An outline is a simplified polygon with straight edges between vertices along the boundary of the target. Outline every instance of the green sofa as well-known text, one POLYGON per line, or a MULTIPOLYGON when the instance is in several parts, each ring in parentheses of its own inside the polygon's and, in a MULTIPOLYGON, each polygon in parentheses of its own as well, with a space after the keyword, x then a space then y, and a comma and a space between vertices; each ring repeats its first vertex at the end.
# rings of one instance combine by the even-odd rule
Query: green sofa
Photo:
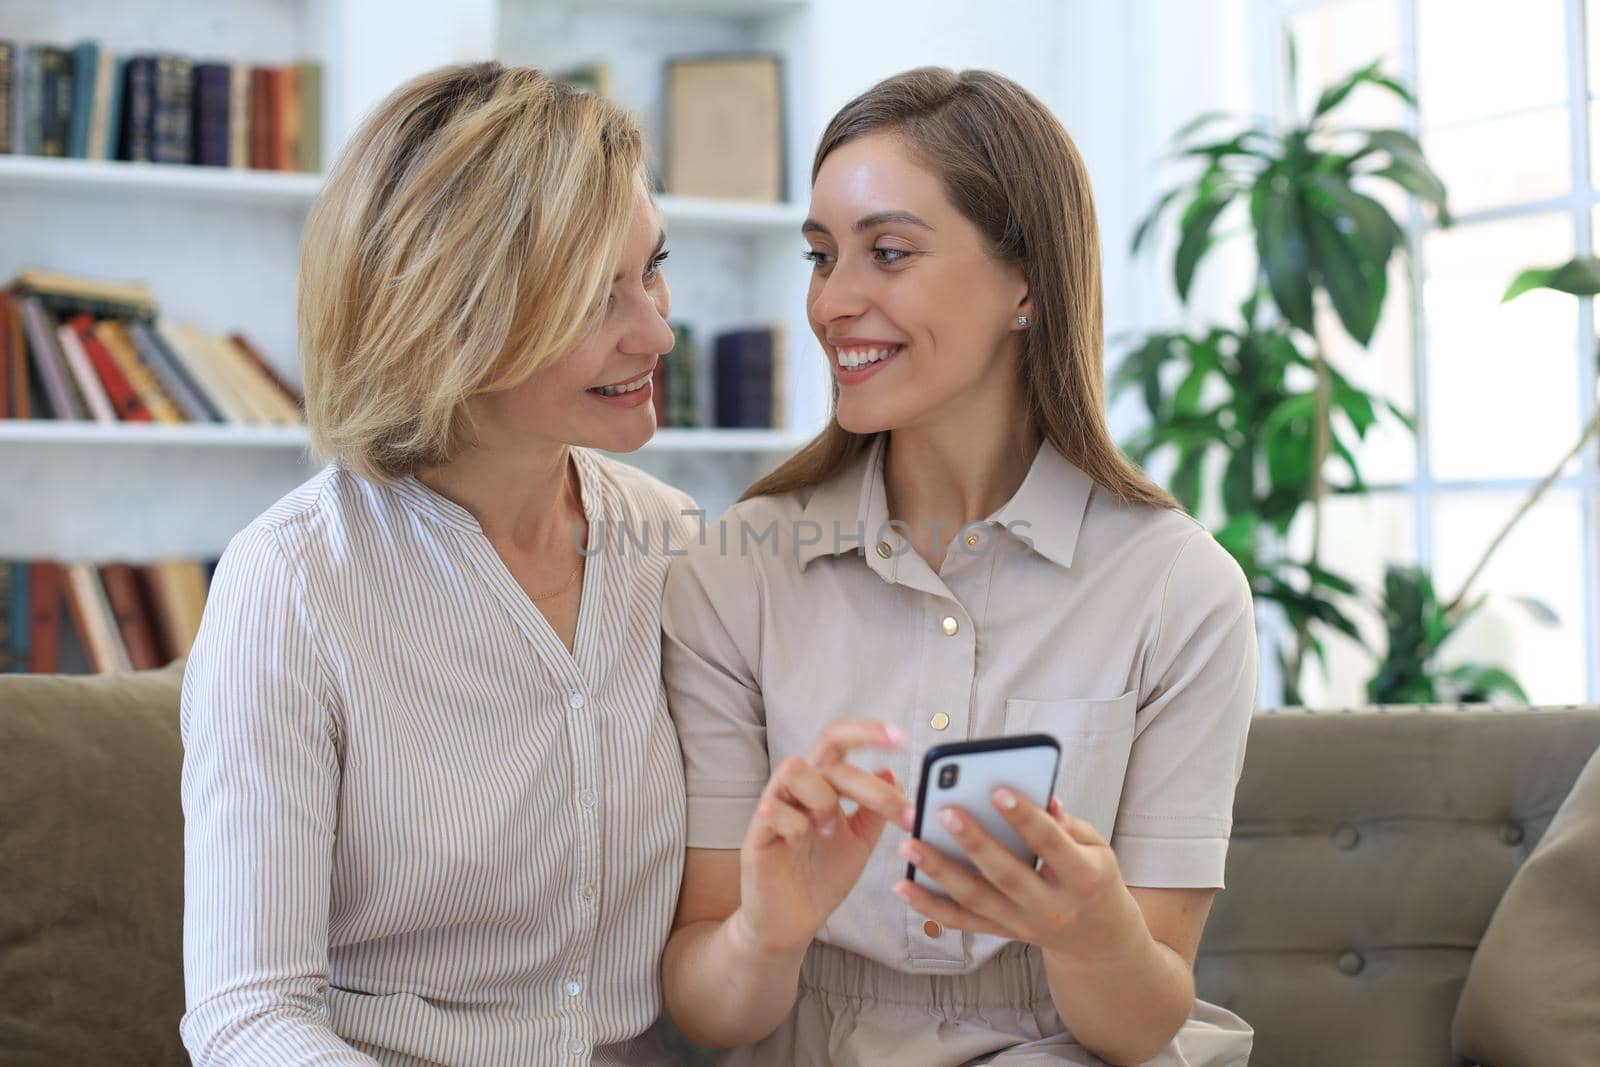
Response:
MULTIPOLYGON (((1201 996, 1239 1012, 1257 1028, 1256 1067, 1452 1067, 1451 1026, 1468 968, 1497 904, 1600 741, 1600 707, 1504 712, 1402 709, 1260 715, 1253 724, 1228 866, 1228 889, 1217 897, 1196 972, 1201 996)), ((182 822, 178 790, 181 750, 177 720, 180 670, 89 678, 0 676, 0 1059, 8 1067, 185 1065, 176 1025, 183 1009, 181 938, 182 822)))

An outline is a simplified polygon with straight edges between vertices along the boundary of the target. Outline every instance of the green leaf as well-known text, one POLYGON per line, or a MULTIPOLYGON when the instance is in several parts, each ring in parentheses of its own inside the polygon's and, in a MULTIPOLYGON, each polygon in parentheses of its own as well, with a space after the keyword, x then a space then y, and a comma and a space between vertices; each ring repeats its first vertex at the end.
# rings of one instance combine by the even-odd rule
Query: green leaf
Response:
POLYGON ((1333 220, 1342 233, 1352 233, 1364 251, 1384 271, 1395 248, 1404 242, 1404 233, 1385 207, 1376 200, 1353 189, 1345 179, 1331 175, 1324 175, 1312 180, 1312 202, 1333 220))
POLYGON ((1233 516, 1220 530, 1216 531, 1214 535, 1219 544, 1244 566, 1248 562, 1253 562, 1260 519, 1256 513, 1249 511, 1241 511, 1233 516))
POLYGON ((1230 113, 1221 111, 1214 111, 1203 113, 1182 126, 1173 135, 1172 140, 1176 143, 1181 143, 1204 127, 1218 121, 1231 118, 1230 113))
POLYGON ((1287 179, 1280 174, 1269 174, 1256 182, 1251 201, 1252 220, 1256 228, 1258 256, 1275 304, 1287 321, 1309 334, 1315 333, 1310 272, 1311 259, 1300 215, 1300 206, 1287 179))
POLYGON ((1202 190, 1186 210, 1181 221, 1181 237, 1175 259, 1174 278, 1180 300, 1187 301, 1194 274, 1200 260, 1213 244, 1211 230, 1217 218, 1232 200, 1236 190, 1230 183, 1213 190, 1202 190))
POLYGON ((1317 210, 1307 209, 1303 214, 1307 240, 1318 279, 1326 290, 1344 328, 1363 348, 1369 344, 1377 323, 1386 289, 1386 274, 1376 269, 1354 236, 1354 222, 1345 227, 1317 210))
POLYGON ((1415 101, 1411 93, 1397 81, 1381 73, 1382 60, 1378 59, 1352 73, 1342 82, 1327 89, 1320 95, 1312 115, 1313 120, 1321 117, 1339 105, 1354 89, 1363 84, 1370 84, 1388 90, 1415 107, 1415 101))
POLYGON ((1185 451, 1173 475, 1171 489, 1174 495, 1191 514, 1196 513, 1200 505, 1201 481, 1202 468, 1205 450, 1202 446, 1185 451))
POLYGON ((1525 704, 1530 700, 1520 683, 1507 671, 1498 667, 1474 664, 1464 664, 1446 671, 1443 676, 1455 685, 1457 691, 1456 698, 1464 702, 1486 701, 1499 694, 1506 694, 1525 704))
POLYGON ((1136 255, 1140 252, 1145 241, 1158 219, 1174 200, 1184 192, 1186 187, 1180 186, 1167 191, 1159 198, 1155 205, 1137 225, 1131 242, 1130 253, 1136 255))
POLYGON ((1255 470, 1256 454, 1253 440, 1247 446, 1237 449, 1230 458, 1226 467, 1223 483, 1223 496, 1225 508, 1229 514, 1236 515, 1251 513, 1254 519, 1255 470))
POLYGON ((1589 296, 1600 293, 1600 257, 1587 256, 1575 258, 1556 267, 1525 269, 1515 279, 1502 298, 1502 304, 1533 289, 1548 289, 1580 296, 1589 296))

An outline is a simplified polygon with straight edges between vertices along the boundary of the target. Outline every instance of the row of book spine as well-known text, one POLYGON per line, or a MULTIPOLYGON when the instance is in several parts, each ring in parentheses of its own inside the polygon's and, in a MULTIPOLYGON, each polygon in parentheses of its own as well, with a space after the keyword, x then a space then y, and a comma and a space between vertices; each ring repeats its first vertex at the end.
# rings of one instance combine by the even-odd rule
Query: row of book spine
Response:
POLYGON ((651 382, 658 426, 673 428, 709 426, 720 428, 778 428, 785 425, 784 384, 785 347, 783 330, 778 326, 733 330, 714 335, 710 357, 710 418, 702 416, 698 385, 703 357, 690 327, 674 324, 675 348, 659 361, 651 382))
POLYGON ((0 564, 0 673, 59 673, 85 669, 97 673, 154 669, 187 655, 198 631, 212 565, 195 561, 169 561, 142 565, 35 560, 0 564))
POLYGON ((283 66, 258 66, 237 62, 198 61, 177 54, 118 55, 89 39, 70 47, 0 41, 0 153, 99 160, 118 160, 321 173, 322 165, 322 75, 320 64, 306 62, 283 66))
POLYGON ((37 292, 20 280, 0 295, 0 418, 90 420, 98 422, 229 423, 252 425, 293 425, 303 423, 303 399, 242 333, 223 336, 153 314, 153 306, 128 307, 54 290, 37 292))

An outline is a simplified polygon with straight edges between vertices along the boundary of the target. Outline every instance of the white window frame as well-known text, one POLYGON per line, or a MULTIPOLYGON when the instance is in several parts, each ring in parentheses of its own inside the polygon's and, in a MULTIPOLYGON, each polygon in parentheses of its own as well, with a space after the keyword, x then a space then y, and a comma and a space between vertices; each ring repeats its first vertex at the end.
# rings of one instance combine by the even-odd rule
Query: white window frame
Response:
MULTIPOLYGON (((1415 472, 1407 482, 1370 483, 1371 492, 1408 494, 1412 505, 1416 558, 1424 568, 1432 569, 1434 533, 1432 506, 1437 498, 1456 493, 1495 491, 1525 494, 1540 482, 1540 476, 1478 479, 1439 479, 1433 473, 1428 430, 1427 324, 1420 303, 1424 270, 1423 236, 1431 227, 1416 198, 1411 198, 1404 224, 1411 253, 1406 259, 1412 305, 1411 365, 1417 430, 1414 436, 1415 472)), ((1589 255, 1594 250, 1593 213, 1600 200, 1600 173, 1591 178, 1588 68, 1585 0, 1563 0, 1566 36, 1567 85, 1566 106, 1569 120, 1570 186, 1563 196, 1509 204, 1454 216, 1455 228, 1521 217, 1562 213, 1572 225, 1574 255, 1589 255)), ((1578 471, 1562 476, 1551 488, 1574 492, 1580 503, 1583 599, 1582 633, 1585 650, 1586 700, 1600 704, 1600 443, 1592 441, 1580 454, 1578 471)), ((1575 341, 1578 348, 1578 426, 1586 426, 1596 410, 1596 345, 1594 299, 1581 299, 1575 341)), ((1338 6, 1347 0, 1269 0, 1271 55, 1266 58, 1274 84, 1281 85, 1287 73, 1282 45, 1292 17, 1312 9, 1338 6)), ((1418 71, 1417 0, 1396 0, 1400 76, 1405 85, 1416 87, 1418 71)), ((1407 109, 1403 128, 1421 139, 1420 120, 1415 110, 1407 109)), ((1279 91, 1280 114, 1288 118, 1297 104, 1287 92, 1279 91)))

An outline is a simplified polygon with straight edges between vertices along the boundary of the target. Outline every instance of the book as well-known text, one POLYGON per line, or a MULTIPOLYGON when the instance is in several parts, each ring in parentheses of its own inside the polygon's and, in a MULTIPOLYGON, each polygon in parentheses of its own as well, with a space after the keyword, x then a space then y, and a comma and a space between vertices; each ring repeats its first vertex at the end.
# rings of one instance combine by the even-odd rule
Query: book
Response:
POLYGON ((193 110, 194 164, 224 167, 228 165, 229 149, 230 93, 232 70, 229 65, 217 63, 200 63, 193 66, 193 110))
POLYGON ((82 41, 73 48, 72 76, 66 155, 73 158, 88 158, 90 115, 95 93, 95 79, 98 73, 100 49, 94 41, 82 41))
POLYGON ((93 327, 93 333, 104 345, 127 381, 141 401, 152 421, 165 424, 176 424, 186 421, 166 396, 150 370, 140 360, 122 321, 109 319, 102 321, 93 327))
POLYGON ((135 422, 151 422, 151 416, 138 392, 128 380, 121 366, 94 330, 92 316, 80 312, 70 324, 77 335, 108 397, 118 421, 135 422))
POLYGON ((123 126, 122 113, 125 79, 126 61, 123 56, 112 55, 107 89, 107 105, 104 112, 103 123, 99 128, 99 143, 92 158, 107 160, 119 159, 119 149, 123 126))
POLYGON ((16 100, 14 87, 16 79, 16 45, 9 41, 0 41, 0 154, 12 154, 17 150, 13 122, 16 100))
POLYGON ((100 377, 85 350, 78 334, 71 325, 64 324, 57 326, 57 337, 66 362, 78 386, 78 390, 89 413, 95 421, 103 423, 116 423, 118 417, 100 377))
POLYGON ((86 311, 108 317, 152 318, 156 311, 156 302, 148 286, 141 282, 114 282, 36 268, 24 268, 13 281, 13 289, 23 294, 38 297, 44 306, 52 310, 73 312, 86 311))
POLYGON ((297 65, 301 124, 298 153, 299 170, 320 175, 323 169, 322 76, 322 66, 314 62, 303 62, 297 65))
POLYGON ((728 331, 717 336, 714 343, 715 425, 720 428, 768 428, 773 425, 774 359, 776 332, 770 328, 728 331))
POLYGON ((697 365, 699 357, 691 328, 682 324, 674 324, 672 328, 675 340, 673 349, 662 361, 667 365, 668 381, 667 395, 669 400, 665 425, 671 427, 694 428, 702 424, 698 394, 699 384, 697 365))
POLYGON ((734 55, 669 60, 667 70, 666 192, 676 195, 780 203, 785 196, 783 92, 781 59, 767 55, 734 55))
POLYGON ((127 564, 113 563, 100 566, 99 573, 113 617, 131 666, 135 670, 154 670, 164 664, 156 640, 155 624, 150 610, 146 605, 134 568, 127 564))
POLYGON ((23 562, 13 562, 6 568, 9 572, 10 596, 7 606, 9 610, 6 627, 8 631, 8 646, 4 654, 9 661, 9 671, 19 673, 27 671, 30 658, 31 634, 31 606, 32 592, 29 563, 23 562))
POLYGON ((8 408, 0 416, 17 419, 28 419, 31 413, 31 394, 33 387, 24 326, 19 302, 9 291, 0 291, 0 312, 3 316, 0 326, 5 336, 4 342, 10 363, 8 408))
POLYGON ((203 392, 179 367, 175 359, 160 342, 147 323, 132 320, 128 325, 128 332, 141 362, 153 372, 168 397, 187 421, 204 422, 222 421, 222 416, 206 397, 203 392))
POLYGON ((143 567, 151 602, 164 645, 164 653, 172 659, 188 655, 197 634, 205 603, 207 580, 202 565, 192 561, 162 561, 143 567))
POLYGON ((153 56, 130 56, 125 59, 122 104, 122 127, 117 159, 139 162, 153 161, 154 118, 156 107, 156 64, 153 56))
POLYGON ((273 125, 273 99, 268 68, 256 67, 251 69, 249 99, 250 116, 249 123, 249 167, 256 169, 272 169, 271 157, 274 138, 273 125))
POLYGON ((69 377, 64 358, 56 341, 54 325, 36 295, 23 298, 22 309, 33 368, 37 371, 44 396, 48 402, 51 418, 72 420, 84 418, 84 412, 69 377))
POLYGON ((302 412, 288 395, 274 382, 272 377, 251 361, 248 355, 228 337, 199 331, 213 348, 215 362, 225 367, 238 389, 256 409, 264 423, 279 425, 296 425, 303 421, 302 412))
POLYGON ((279 109, 277 128, 279 143, 274 151, 279 170, 292 171, 302 170, 300 159, 302 149, 303 113, 299 81, 299 67, 282 67, 278 74, 281 86, 281 92, 277 102, 279 109))
POLYGON ((239 397, 225 376, 212 365, 208 346, 196 342, 187 326, 162 317, 156 321, 154 334, 184 373, 202 389, 206 397, 227 422, 249 424, 259 421, 254 409, 239 397))
POLYGON ((31 595, 30 599, 31 615, 29 626, 29 655, 28 670, 32 673, 56 673, 59 667, 61 637, 62 577, 60 566, 52 561, 37 560, 30 565, 31 595))
POLYGON ((93 670, 98 674, 131 670, 131 664, 98 572, 92 565, 84 562, 74 562, 65 567, 66 600, 78 632, 87 650, 93 670))
POLYGON ((14 115, 21 138, 21 154, 40 155, 43 149, 45 99, 44 61, 42 47, 37 45, 19 46, 19 63, 20 79, 17 84, 18 105, 14 115))
POLYGON ((9 292, 0 289, 0 419, 13 418, 13 405, 12 394, 15 380, 12 368, 13 353, 12 334, 10 327, 11 309, 9 292))
POLYGON ((16 658, 12 648, 12 632, 14 624, 10 608, 14 600, 12 571, 10 564, 0 561, 0 674, 14 672, 17 668, 16 658))
POLYGON ((250 167, 251 129, 251 99, 252 79, 249 65, 237 62, 230 65, 229 131, 228 165, 233 168, 246 168, 250 167))
POLYGON ((279 373, 254 345, 242 334, 236 332, 228 335, 228 340, 266 377, 279 393, 303 416, 304 408, 304 398, 301 392, 282 377, 279 373))
POLYGON ((70 130, 73 87, 73 53, 65 49, 48 46, 43 46, 38 49, 42 68, 41 119, 41 140, 38 154, 50 157, 66 157, 70 130))
POLYGON ((152 158, 156 163, 189 164, 193 157, 192 129, 192 62, 180 56, 164 54, 156 57, 155 92, 152 144, 152 158))
POLYGON ((102 160, 114 157, 107 155, 107 147, 116 58, 109 50, 97 49, 93 59, 93 75, 88 81, 88 92, 87 115, 82 158, 102 160))

